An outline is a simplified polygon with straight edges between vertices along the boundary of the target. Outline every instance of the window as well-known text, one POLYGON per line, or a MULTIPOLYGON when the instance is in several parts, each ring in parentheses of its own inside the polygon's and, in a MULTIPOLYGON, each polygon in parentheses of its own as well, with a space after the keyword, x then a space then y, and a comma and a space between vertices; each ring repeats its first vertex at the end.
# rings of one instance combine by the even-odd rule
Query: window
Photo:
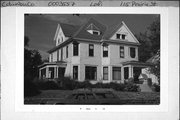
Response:
POLYGON ((129 75, 129 69, 130 68, 126 67, 124 69, 124 79, 128 79, 129 75))
POLYGON ((124 40, 126 35, 122 34, 122 39, 124 40))
POLYGON ((99 31, 93 31, 94 36, 95 35, 99 35, 99 31))
POLYGON ((78 49, 79 43, 73 43, 73 56, 78 56, 78 52, 79 54, 78 49))
POLYGON ((96 80, 97 78, 97 67, 93 67, 87 66, 85 68, 85 79, 88 80, 96 80))
POLYGON ((57 61, 59 61, 59 50, 57 50, 57 61))
POLYGON ((113 67, 113 80, 121 80, 121 67, 113 67))
POLYGON ((78 79, 78 66, 73 66, 73 79, 78 79))
POLYGON ((135 58, 136 54, 135 52, 135 48, 131 47, 130 48, 130 54, 131 58, 135 58))
POLYGON ((63 60, 63 48, 61 48, 61 60, 63 60))
POLYGON ((116 38, 119 39, 120 39, 120 34, 116 34, 116 38))
POLYGON ((126 39, 126 35, 125 34, 121 34, 117 33, 116 35, 116 39, 124 39, 122 40, 126 39))
POLYGON ((103 80, 108 80, 108 67, 103 67, 103 80))
POLYGON ((124 58, 124 47, 122 46, 120 46, 120 58, 124 58))
POLYGON ((50 56, 50 62, 53 62, 53 53, 51 53, 50 56))
POLYGON ((68 46, 66 46, 66 58, 68 58, 68 46))
POLYGON ((103 47, 103 57, 108 57, 108 46, 106 45, 104 46, 103 47))
POLYGON ((89 44, 89 56, 94 56, 94 45, 93 44, 89 44))

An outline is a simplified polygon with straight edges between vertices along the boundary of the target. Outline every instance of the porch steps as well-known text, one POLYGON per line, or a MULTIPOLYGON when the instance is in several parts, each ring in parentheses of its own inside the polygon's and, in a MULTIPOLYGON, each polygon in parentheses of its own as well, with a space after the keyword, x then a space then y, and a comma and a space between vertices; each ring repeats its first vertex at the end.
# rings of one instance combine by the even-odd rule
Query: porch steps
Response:
POLYGON ((153 92, 151 88, 146 84, 140 84, 141 93, 142 92, 153 92))

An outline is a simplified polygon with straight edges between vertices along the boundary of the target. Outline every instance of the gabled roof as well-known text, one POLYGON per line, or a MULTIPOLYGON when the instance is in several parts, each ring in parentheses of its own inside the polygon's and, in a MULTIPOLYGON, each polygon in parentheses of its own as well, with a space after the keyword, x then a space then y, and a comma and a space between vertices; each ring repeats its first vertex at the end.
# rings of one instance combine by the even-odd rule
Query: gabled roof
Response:
POLYGON ((92 18, 88 20, 88 22, 81 26, 83 27, 79 28, 79 29, 73 36, 73 38, 81 38, 93 40, 101 40, 105 32, 106 28, 106 26, 102 24, 95 20, 95 19, 92 18), (92 28, 98 30, 99 28, 100 34, 101 35, 95 35, 88 32, 87 33, 87 28, 91 26, 92 27, 94 27, 92 28))
POLYGON ((116 32, 117 30, 118 32, 118 29, 122 27, 123 26, 124 26, 134 39, 138 44, 139 42, 131 31, 130 29, 129 31, 129 29, 125 23, 124 22, 123 20, 121 23, 115 26, 109 27, 106 31, 104 37, 103 35, 103 39, 107 39, 107 40, 111 38, 116 32))
POLYGON ((66 24, 62 23, 64 24, 61 23, 60 25, 63 31, 64 35, 68 37, 72 37, 75 32, 81 27, 79 26, 75 25, 77 26, 73 25, 66 24))

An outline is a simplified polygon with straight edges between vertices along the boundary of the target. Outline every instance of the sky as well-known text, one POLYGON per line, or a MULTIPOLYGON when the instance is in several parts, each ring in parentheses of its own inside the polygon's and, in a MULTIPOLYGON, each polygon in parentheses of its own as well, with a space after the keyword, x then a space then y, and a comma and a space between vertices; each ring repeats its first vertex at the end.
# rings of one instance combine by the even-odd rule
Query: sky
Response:
POLYGON ((71 14, 27 14, 29 15, 25 15, 25 36, 29 37, 30 41, 29 42, 29 46, 31 49, 35 49, 39 51, 43 59, 48 59, 48 53, 46 52, 56 46, 55 45, 54 37, 57 27, 58 23, 65 23, 75 25, 81 25, 86 22, 87 22, 89 18, 93 18, 100 22, 108 27, 110 27, 115 26, 123 21, 124 21, 133 34, 137 35, 146 31, 147 31, 147 27, 160 15, 156 14, 81 14, 78 16, 71 14))

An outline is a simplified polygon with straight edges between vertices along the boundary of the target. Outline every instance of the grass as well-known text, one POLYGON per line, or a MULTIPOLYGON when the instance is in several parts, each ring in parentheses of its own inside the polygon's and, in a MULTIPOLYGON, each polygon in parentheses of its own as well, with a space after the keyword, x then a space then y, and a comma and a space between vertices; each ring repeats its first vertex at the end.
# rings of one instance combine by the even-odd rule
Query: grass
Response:
MULTIPOLYGON (((122 101, 123 104, 159 104, 160 102, 160 93, 158 92, 124 92, 116 91, 116 93, 122 101)), ((69 95, 71 92, 71 90, 45 90, 40 93, 42 94, 32 97, 24 98, 27 99, 32 99, 30 100, 35 99, 38 101, 39 98, 39 100, 48 99, 61 99, 65 98, 65 96, 69 95)))

